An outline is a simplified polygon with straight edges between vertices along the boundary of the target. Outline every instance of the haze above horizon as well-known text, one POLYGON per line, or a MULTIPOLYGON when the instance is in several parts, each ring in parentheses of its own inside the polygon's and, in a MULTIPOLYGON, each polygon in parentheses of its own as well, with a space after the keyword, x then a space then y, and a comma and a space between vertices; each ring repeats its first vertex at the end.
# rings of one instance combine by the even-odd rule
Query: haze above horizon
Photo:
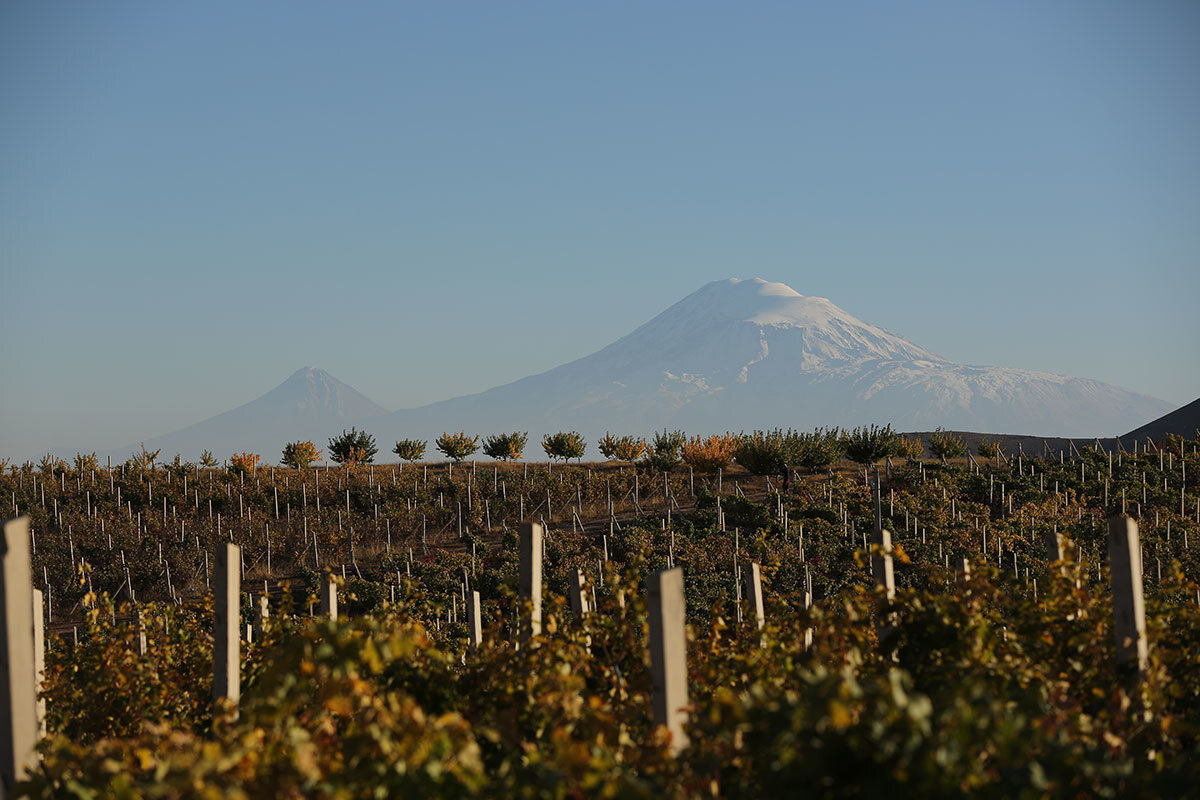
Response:
POLYGON ((1200 8, 1188 2, 851 5, 805 8, 792 4, 653 6, 488 5, 116 4, 8 4, 0 13, 0 243, 0 456, 81 441, 98 450, 173 430, 252 400, 304 364, 322 367, 389 409, 408 408, 513 381, 599 350, 709 281, 733 276, 783 282, 957 362, 1009 366, 1093 378, 1184 405, 1200 395, 1196 301, 1200 293, 1200 101, 1191 84, 1200 72, 1200 8))

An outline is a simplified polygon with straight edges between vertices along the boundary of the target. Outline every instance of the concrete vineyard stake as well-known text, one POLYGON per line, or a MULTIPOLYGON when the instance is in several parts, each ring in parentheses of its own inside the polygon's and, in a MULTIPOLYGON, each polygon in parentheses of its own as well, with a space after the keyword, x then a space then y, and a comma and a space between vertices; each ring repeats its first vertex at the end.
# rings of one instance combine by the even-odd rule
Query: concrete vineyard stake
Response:
POLYGON ((539 635, 542 629, 542 581, 543 559, 543 527, 540 523, 522 522, 519 528, 519 594, 521 601, 528 604, 528 611, 522 616, 519 634, 519 643, 525 643, 539 635))
POLYGON ((689 741, 684 729, 687 719, 688 694, 686 657, 687 647, 685 627, 686 615, 682 568, 652 574, 647 580, 647 608, 649 619, 649 644, 653 690, 652 701, 655 724, 666 726, 671 735, 671 751, 674 755, 687 746, 689 741))
POLYGON ((321 589, 320 601, 321 605, 320 609, 322 614, 332 620, 338 620, 338 608, 337 589, 336 578, 331 574, 327 574, 322 584, 321 589))
POLYGON ((572 572, 570 588, 570 604, 573 612, 582 617, 589 613, 589 598, 585 590, 586 581, 583 574, 582 570, 577 569, 572 572))
POLYGON ((239 546, 231 543, 223 543, 217 550, 214 596, 214 673, 213 694, 214 702, 220 704, 226 701, 236 705, 240 697, 240 569, 241 555, 239 546))
POLYGON ((755 621, 756 627, 759 631, 764 627, 765 619, 763 604, 761 581, 761 569, 759 563, 751 562, 745 573, 745 590, 755 621))
POLYGON ((1114 515, 1108 519, 1108 545, 1113 598, 1117 659, 1119 664, 1135 663, 1137 671, 1142 674, 1147 668, 1148 645, 1146 631, 1142 575, 1138 529, 1136 522, 1126 515, 1114 515))
POLYGON ((4 795, 8 797, 15 782, 25 778, 35 758, 34 749, 38 741, 34 632, 34 602, 31 578, 29 518, 22 517, 5 522, 0 568, 0 599, 3 603, 3 613, 0 617, 0 683, 0 779, 4 795))
POLYGON ((39 694, 36 704, 37 732, 39 739, 45 735, 45 722, 46 702, 45 698, 40 696, 45 672, 45 645, 43 593, 35 587, 32 591, 34 665, 35 687, 39 694))
POLYGON ((467 605, 468 638, 469 646, 473 649, 478 649, 482 644, 481 614, 480 603, 480 596, 478 590, 473 590, 470 594, 470 598, 467 605))

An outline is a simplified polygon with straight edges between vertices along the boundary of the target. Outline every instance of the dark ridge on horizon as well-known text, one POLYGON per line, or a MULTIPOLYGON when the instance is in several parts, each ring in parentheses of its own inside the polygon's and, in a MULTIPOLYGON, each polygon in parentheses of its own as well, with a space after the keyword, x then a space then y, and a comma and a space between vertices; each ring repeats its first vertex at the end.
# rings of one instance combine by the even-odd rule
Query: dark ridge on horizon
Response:
POLYGON ((1125 434, 1122 438, 1131 438, 1144 439, 1148 437, 1157 441, 1164 439, 1169 433, 1189 437, 1195 436, 1200 427, 1200 397, 1190 403, 1125 434))

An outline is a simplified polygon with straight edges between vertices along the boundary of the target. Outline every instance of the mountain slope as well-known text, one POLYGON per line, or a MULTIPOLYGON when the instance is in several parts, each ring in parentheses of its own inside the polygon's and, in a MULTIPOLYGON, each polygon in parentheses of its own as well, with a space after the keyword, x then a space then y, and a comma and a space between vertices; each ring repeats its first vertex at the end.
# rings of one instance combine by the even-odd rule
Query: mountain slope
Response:
POLYGON ((1160 441, 1164 440, 1167 434, 1175 434, 1190 438, 1197 436, 1196 432, 1200 429, 1200 398, 1174 411, 1137 428, 1126 434, 1121 438, 1141 440, 1148 437, 1160 441))
POLYGON ((1095 381, 1015 369, 957 365, 900 337, 855 318, 824 298, 806 297, 784 285, 759 279, 719 281, 706 285, 623 338, 587 357, 491 390, 394 413, 374 426, 382 437, 431 436, 451 428, 486 433, 513 429, 530 430, 534 437, 551 430, 577 429, 592 438, 606 430, 645 433, 664 426, 702 432, 782 426, 801 427, 889 423, 900 429, 949 428, 1063 436, 1107 436, 1170 410, 1166 402, 1095 381))
MULTIPOLYGON (((321 451, 326 449, 327 438, 364 419, 375 418, 386 413, 385 409, 323 370, 305 366, 271 391, 243 405, 180 430, 146 441, 147 449, 161 449, 160 459, 169 460, 177 451, 187 460, 197 460, 203 450, 211 450, 218 459, 224 459, 234 452, 248 451, 260 453, 268 463, 277 463, 284 443, 297 440, 312 440, 321 451)), ((111 453, 116 458, 125 458, 135 446, 111 453)))

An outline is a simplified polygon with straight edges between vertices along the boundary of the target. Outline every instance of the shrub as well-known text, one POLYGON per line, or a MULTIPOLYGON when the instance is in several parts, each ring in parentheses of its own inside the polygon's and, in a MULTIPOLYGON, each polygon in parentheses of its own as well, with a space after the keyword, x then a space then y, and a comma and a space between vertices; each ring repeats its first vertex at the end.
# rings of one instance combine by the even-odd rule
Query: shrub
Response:
POLYGON ((655 433, 651 444, 647 464, 653 472, 667 472, 680 464, 682 457, 681 453, 683 446, 687 440, 686 434, 680 430, 669 432, 665 429, 660 433, 655 433))
POLYGON ((77 473, 81 474, 98 469, 98 460, 95 452, 88 454, 77 453, 74 459, 74 467, 77 473))
POLYGON ((864 466, 876 463, 884 458, 899 454, 899 437, 889 425, 882 427, 871 425, 856 428, 845 437, 845 450, 847 457, 856 463, 864 466))
POLYGON ((401 459, 410 463, 415 462, 423 458, 426 450, 427 444, 425 440, 406 439, 397 441, 392 451, 401 459))
POLYGON ((800 468, 812 472, 825 470, 843 454, 843 436, 838 428, 818 428, 809 433, 802 433, 791 430, 756 431, 740 439, 736 456, 738 463, 754 474, 765 475, 777 474, 783 477, 786 485, 792 468, 800 468))
POLYGON ((329 440, 329 450, 331 459, 339 464, 350 465, 361 463, 372 463, 377 452, 374 437, 365 432, 352 427, 349 432, 343 430, 342 434, 329 440))
POLYGON ((479 436, 472 437, 464 432, 455 434, 443 433, 435 442, 436 449, 455 462, 460 462, 466 457, 478 451, 479 436))
POLYGON ((963 456, 967 450, 966 442, 959 436, 942 428, 938 427, 931 436, 930 449, 933 455, 940 458, 955 458, 963 456))
POLYGON ((98 693, 98 704, 119 718, 88 741, 70 729, 49 735, 21 795, 35 797, 467 797, 512 795, 511 782, 484 792, 489 776, 471 725, 458 713, 431 713, 387 670, 392 660, 409 662, 445 681, 450 672, 451 657, 436 650, 421 627, 367 617, 352 623, 321 620, 300 628, 273 645, 270 658, 243 687, 238 716, 213 720, 208 692, 180 691, 181 677, 197 687, 206 671, 211 683, 212 653, 202 623, 188 626, 192 642, 172 644, 173 662, 159 656, 164 644, 160 640, 146 657, 137 656, 131 633, 81 645, 80 667, 103 669, 85 691, 98 693), (184 725, 161 724, 173 716, 184 719, 184 725))
POLYGON ((520 459, 527 441, 527 432, 514 432, 487 437, 483 445, 483 453, 492 458, 506 461, 520 459))
POLYGON ((306 468, 321 458, 321 453, 311 441, 297 441, 285 445, 282 452, 282 461, 284 465, 300 469, 306 468))
POLYGON ((132 470, 141 471, 152 470, 162 449, 149 450, 143 445, 140 446, 140 451, 133 454, 127 463, 132 470))
POLYGON ((169 464, 165 464, 165 469, 176 479, 181 480, 194 465, 189 462, 184 461, 181 454, 177 453, 169 464))
POLYGON ((1000 440, 981 440, 977 447, 977 454, 985 458, 995 458, 1002 443, 1000 440))
POLYGON ((915 460, 920 459, 924 452, 924 448, 919 438, 899 437, 898 455, 910 460, 915 460))
POLYGON ((783 433, 778 430, 765 432, 757 430, 741 437, 735 455, 737 462, 748 471, 757 475, 767 475, 786 474, 788 470, 788 460, 785 453, 783 433))
POLYGON ((741 440, 739 436, 727 434, 709 436, 706 440, 697 435, 682 446, 682 460, 695 470, 701 472, 713 472, 726 468, 733 459, 741 440))
POLYGON ((212 675, 212 639, 205 635, 211 624, 211 613, 202 608, 153 603, 133 608, 125 604, 119 608, 106 593, 99 595, 89 594, 80 619, 79 644, 74 650, 58 648, 47 652, 44 688, 48 727, 77 744, 91 743, 106 737, 135 735, 147 724, 173 723, 183 728, 211 718, 211 703, 201 694, 180 689, 212 675), (137 655, 137 617, 142 619, 143 629, 153 645, 144 656, 137 655))
POLYGON ((45 475, 52 475, 61 470, 66 470, 67 463, 50 453, 46 453, 38 462, 38 469, 45 475))
POLYGON ((809 433, 801 433, 793 434, 790 430, 785 436, 785 455, 790 466, 804 469, 810 472, 826 471, 831 464, 838 460, 844 453, 844 436, 838 428, 818 428, 809 433))
POLYGON ((613 460, 633 462, 640 458, 646 451, 647 447, 644 439, 629 435, 614 438, 609 432, 597 442, 597 446, 606 460, 613 460))
POLYGON ((234 453, 229 460, 229 471, 234 474, 247 474, 253 472, 261 457, 257 454, 244 452, 242 453, 234 453))
POLYGON ((613 460, 616 456, 616 452, 618 437, 614 437, 610 432, 606 432, 604 436, 597 441, 597 447, 602 456, 606 460, 613 460))
POLYGON ((586 443, 584 439, 578 432, 561 432, 546 435, 543 439, 542 446, 548 457, 552 459, 560 459, 566 461, 572 458, 581 459, 586 449, 586 443))

